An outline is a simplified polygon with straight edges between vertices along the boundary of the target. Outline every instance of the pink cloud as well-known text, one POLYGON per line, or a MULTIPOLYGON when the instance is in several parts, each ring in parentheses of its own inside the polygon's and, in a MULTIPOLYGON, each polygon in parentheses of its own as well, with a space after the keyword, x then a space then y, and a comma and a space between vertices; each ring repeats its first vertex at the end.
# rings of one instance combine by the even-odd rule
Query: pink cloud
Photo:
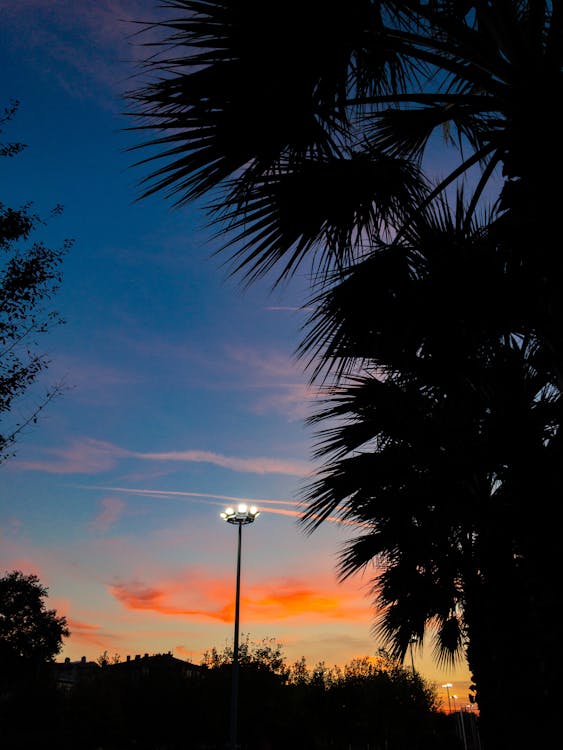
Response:
POLYGON ((59 474, 88 473, 100 473, 112 469, 116 464, 118 459, 130 458, 147 461, 163 461, 207 463, 239 472, 259 474, 280 474, 294 476, 306 476, 311 468, 308 462, 264 457, 245 458, 228 456, 213 452, 197 450, 187 450, 152 453, 137 452, 124 449, 107 442, 87 438, 73 441, 69 447, 45 449, 45 452, 55 456, 55 460, 33 461, 13 461, 11 465, 28 470, 42 471, 59 474))
POLYGON ((252 408, 253 412, 259 414, 274 412, 285 415, 291 420, 303 419, 310 415, 311 411, 311 402, 318 397, 310 386, 302 384, 282 384, 277 389, 272 392, 264 394, 257 398, 252 408))
POLYGON ((100 503, 102 507, 96 518, 89 523, 90 527, 97 532, 104 533, 119 520, 126 506, 124 502, 118 498, 110 497, 102 499, 100 503))
MULTIPOLYGON (((246 346, 241 347, 229 346, 222 352, 220 361, 203 350, 188 346, 183 342, 177 343, 165 342, 158 339, 147 339, 141 335, 123 341, 123 345, 139 354, 149 355, 153 360, 169 363, 174 360, 188 374, 192 382, 196 379, 197 387, 209 389, 244 391, 257 394, 250 410, 260 413, 276 411, 292 418, 305 415, 307 402, 317 395, 303 381, 303 368, 286 352, 273 350, 265 351, 246 346)), ((166 377, 168 373, 164 372, 158 378, 166 377)))
POLYGON ((306 476, 310 470, 310 464, 304 461, 288 460, 264 457, 246 458, 233 457, 207 451, 195 450, 187 450, 185 451, 175 451, 156 453, 139 453, 129 452, 129 456, 147 460, 193 462, 209 463, 224 468, 230 469, 239 472, 259 474, 281 474, 295 476, 306 476))
POLYGON ((90 473, 99 473, 109 470, 115 466, 117 458, 127 456, 126 452, 109 443, 92 439, 74 440, 67 448, 57 448, 45 449, 45 452, 55 457, 54 459, 39 461, 13 461, 12 464, 15 468, 59 474, 90 473))
MULTIPOLYGON (((299 518, 303 517, 303 512, 299 511, 276 508, 261 507, 260 512, 294 517, 299 518)), ((341 525, 351 526, 363 528, 369 526, 364 523, 340 518, 332 516, 323 517, 323 521, 335 523, 341 525)), ((317 515, 312 515, 311 520, 322 518, 317 515)))
MULTIPOLYGON (((252 394, 249 411, 260 414, 272 412, 281 414, 291 419, 301 419, 308 415, 311 403, 318 397, 317 390, 305 382, 302 364, 295 362, 287 352, 273 350, 265 351, 246 346, 242 347, 228 346, 219 363, 202 350, 188 346, 183 342, 164 342, 155 338, 148 340, 140 335, 135 337, 123 337, 119 340, 122 346, 140 355, 149 355, 154 362, 178 362, 178 368, 171 368, 174 373, 179 369, 189 374, 190 381, 200 388, 242 391, 252 394)), ((74 389, 73 397, 95 403, 121 397, 123 386, 140 381, 138 373, 89 363, 74 361, 70 357, 57 363, 57 369, 65 372, 65 378, 74 389)), ((159 380, 169 377, 170 367, 158 373, 159 380)))
POLYGON ((227 348, 227 354, 234 364, 241 366, 241 374, 248 389, 262 392, 251 408, 256 413, 264 413, 273 411, 284 415, 292 419, 301 419, 309 415, 311 403, 317 398, 317 390, 308 384, 304 375, 304 363, 300 363, 285 352, 257 350, 249 347, 232 347, 227 348))
POLYGON ((249 347, 241 347, 227 346, 227 352, 232 361, 240 364, 246 373, 251 373, 256 381, 270 382, 272 377, 285 380, 289 377, 301 381, 302 377, 302 368, 295 363, 286 353, 273 350, 268 351, 260 350, 249 347))

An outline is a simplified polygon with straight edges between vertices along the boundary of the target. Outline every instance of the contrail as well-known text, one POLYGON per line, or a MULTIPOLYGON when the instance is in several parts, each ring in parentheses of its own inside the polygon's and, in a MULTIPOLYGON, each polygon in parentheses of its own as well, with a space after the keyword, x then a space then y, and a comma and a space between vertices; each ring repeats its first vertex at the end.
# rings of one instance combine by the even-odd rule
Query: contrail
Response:
POLYGON ((86 485, 79 485, 80 489, 99 490, 141 495, 207 498, 234 502, 239 503, 244 502, 254 504, 273 504, 288 505, 294 507, 299 507, 301 503, 294 501, 275 499, 253 498, 231 496, 208 493, 201 493, 182 491, 174 491, 147 489, 139 489, 108 486, 86 485))
MULTIPOLYGON (((111 486, 79 485, 80 489, 98 490, 156 497, 178 497, 195 498, 217 500, 251 504, 262 506, 267 505, 282 505, 294 508, 301 507, 301 502, 277 499, 254 498, 240 497, 207 493, 198 493, 194 492, 128 488, 111 486)), ((277 508, 261 507, 261 512, 301 518, 304 514, 296 510, 289 510, 285 508, 277 508)), ((329 516, 323 520, 340 525, 350 525, 358 527, 367 527, 365 523, 329 516)), ((219 502, 209 502, 208 505, 219 505, 219 502)), ((311 520, 315 520, 319 516, 312 516, 311 520)))

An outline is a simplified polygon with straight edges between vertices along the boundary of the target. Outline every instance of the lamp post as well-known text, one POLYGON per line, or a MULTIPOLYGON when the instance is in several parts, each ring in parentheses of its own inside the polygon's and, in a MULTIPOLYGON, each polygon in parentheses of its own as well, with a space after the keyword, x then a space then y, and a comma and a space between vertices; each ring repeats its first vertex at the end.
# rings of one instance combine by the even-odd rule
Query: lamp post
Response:
POLYGON ((453 687, 452 683, 446 683, 441 686, 445 688, 446 688, 447 692, 448 702, 448 714, 451 714, 451 704, 449 688, 453 687))
POLYGON ((454 701, 454 708, 458 719, 461 732, 461 736, 463 741, 464 750, 467 750, 467 740, 465 728, 464 715, 463 716, 464 710, 462 705, 461 708, 458 708, 457 703, 458 695, 453 695, 452 697, 454 701))
POLYGON ((242 526, 252 523, 259 514, 257 508, 253 506, 249 507, 245 504, 239 504, 236 510, 230 507, 219 515, 228 523, 238 526, 237 564, 234 632, 231 699, 230 720, 230 750, 236 750, 237 744, 238 689, 239 645, 239 623, 240 601, 240 578, 241 556, 242 526))

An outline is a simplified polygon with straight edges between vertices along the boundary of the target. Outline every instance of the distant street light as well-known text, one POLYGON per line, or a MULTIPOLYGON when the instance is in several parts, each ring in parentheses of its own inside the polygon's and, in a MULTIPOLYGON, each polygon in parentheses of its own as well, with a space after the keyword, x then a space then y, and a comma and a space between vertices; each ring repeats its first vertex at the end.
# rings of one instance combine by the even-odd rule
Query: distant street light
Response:
POLYGON ((441 686, 445 688, 446 688, 447 692, 448 702, 448 713, 451 714, 451 704, 449 688, 453 687, 452 683, 446 683, 441 686))
POLYGON ((241 556, 242 526, 252 523, 260 513, 255 506, 249 507, 245 504, 239 504, 236 510, 230 507, 219 515, 227 522, 238 526, 237 564, 234 632, 231 699, 230 726, 230 750, 236 750, 237 746, 238 687, 239 651, 239 623, 240 601, 240 578, 241 556))

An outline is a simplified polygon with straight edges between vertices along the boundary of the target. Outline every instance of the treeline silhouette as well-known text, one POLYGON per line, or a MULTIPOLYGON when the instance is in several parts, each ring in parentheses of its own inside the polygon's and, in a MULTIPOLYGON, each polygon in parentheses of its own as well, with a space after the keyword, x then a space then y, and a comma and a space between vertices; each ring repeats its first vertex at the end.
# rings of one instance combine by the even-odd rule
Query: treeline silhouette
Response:
MULTIPOLYGON (((232 651, 227 647, 220 651, 213 647, 198 666, 165 654, 125 659, 105 653, 94 662, 22 664, 10 675, 9 685, 3 675, 0 708, 1 745, 12 750, 30 750, 42 747, 56 747, 65 750, 212 750, 228 746, 232 651)), ((243 639, 240 650, 238 743, 248 750, 314 749, 360 750, 434 750, 464 748, 456 728, 455 717, 442 713, 434 688, 416 673, 394 661, 382 651, 374 658, 365 657, 353 660, 343 668, 328 668, 322 661, 310 669, 303 658, 289 667, 280 645, 268 638, 258 644, 243 639)))

